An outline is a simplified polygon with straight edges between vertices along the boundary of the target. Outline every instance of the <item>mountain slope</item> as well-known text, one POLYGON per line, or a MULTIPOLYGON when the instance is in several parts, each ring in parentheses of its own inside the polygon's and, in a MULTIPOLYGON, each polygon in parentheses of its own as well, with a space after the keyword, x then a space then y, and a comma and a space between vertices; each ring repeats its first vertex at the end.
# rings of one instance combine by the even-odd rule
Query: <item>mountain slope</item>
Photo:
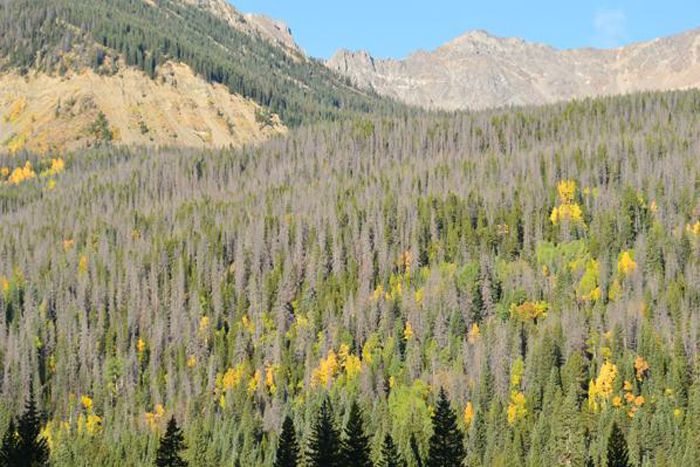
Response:
POLYGON ((540 104, 586 97, 627 93, 636 91, 681 89, 700 86, 700 29, 674 36, 612 50, 583 49, 573 50, 557 50, 548 46, 511 38, 498 38, 481 31, 470 32, 431 52, 418 52, 403 60, 377 60, 365 52, 340 51, 326 63, 329 67, 351 78, 356 84, 413 105, 451 110, 469 108, 478 109, 508 105, 540 104))
POLYGON ((6 116, 0 127, 0 151, 54 147, 76 148, 92 142, 85 130, 102 111, 117 135, 117 141, 139 144, 198 146, 202 144, 222 146, 260 140, 287 127, 320 120, 331 120, 381 107, 387 101, 371 93, 354 88, 320 62, 306 57, 296 45, 284 24, 261 16, 243 15, 224 0, 6 0, 0 4, 0 113, 6 116), (56 120, 54 110, 67 87, 69 94, 64 99, 88 100, 95 104, 70 125, 56 120), (27 119, 6 117, 17 111, 15 105, 28 108, 27 119), (26 85, 17 84, 19 75, 26 80, 26 85), (36 95, 42 95, 41 101, 33 102, 36 95))
MULTIPOLYGON (((98 149, 67 155, 63 172, 51 174, 52 161, 30 158, 37 175, 19 183, 0 183, 0 435, 18 412, 32 382, 43 415, 43 433, 52 443, 51 466, 152 466, 167 419, 176 415, 195 466, 273 466, 280 425, 287 414, 294 418, 298 440, 309 440, 320 403, 330 397, 338 425, 346 418, 349 398, 366 408, 366 430, 378 442, 390 433, 403 459, 429 452, 433 406, 440 386, 446 387, 465 430, 470 466, 507 465, 506 456, 544 466, 565 464, 575 427, 579 458, 601 459, 612 419, 624 422, 633 451, 634 465, 694 465, 700 375, 697 370, 700 296, 700 90, 609 98, 517 110, 352 120, 302 128, 258 146, 223 151, 98 149), (571 410, 560 410, 566 393, 571 410)), ((0 174, 20 171, 27 161, 0 155, 0 174)))
POLYGON ((208 146, 221 147, 262 141, 287 129, 275 119, 273 126, 259 123, 260 107, 252 101, 231 93, 221 84, 211 84, 196 76, 188 66, 182 64, 166 63, 158 70, 157 79, 151 79, 138 69, 126 68, 113 75, 100 75, 89 69, 61 77, 38 73, 23 77, 16 73, 0 75, 0 148, 13 154, 23 150, 41 153, 58 152, 99 144, 106 139, 118 144, 199 147, 208 146), (101 113, 108 129, 106 134, 99 133, 99 120, 101 113))

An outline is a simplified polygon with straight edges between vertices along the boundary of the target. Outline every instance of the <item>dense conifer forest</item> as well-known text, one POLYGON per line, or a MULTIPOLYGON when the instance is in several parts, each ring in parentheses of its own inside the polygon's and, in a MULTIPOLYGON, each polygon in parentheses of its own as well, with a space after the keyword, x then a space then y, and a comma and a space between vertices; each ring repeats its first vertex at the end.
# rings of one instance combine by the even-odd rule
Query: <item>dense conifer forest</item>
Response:
POLYGON ((688 91, 607 98, 543 107, 448 115, 382 114, 316 123, 259 146, 220 151, 142 150, 109 146, 49 160, 28 154, 0 158, 0 425, 2 462, 31 444, 55 466, 94 465, 375 465, 386 466, 697 465, 700 454, 700 363, 698 358, 700 289, 700 91, 688 91))

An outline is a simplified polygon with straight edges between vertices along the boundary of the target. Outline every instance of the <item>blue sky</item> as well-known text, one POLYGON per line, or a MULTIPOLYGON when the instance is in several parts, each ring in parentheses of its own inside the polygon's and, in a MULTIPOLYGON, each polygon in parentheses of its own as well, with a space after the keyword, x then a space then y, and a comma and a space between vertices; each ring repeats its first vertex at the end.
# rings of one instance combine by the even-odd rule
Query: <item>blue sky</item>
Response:
POLYGON ((498 36, 518 36, 530 41, 544 42, 559 48, 570 48, 587 46, 610 47, 672 34, 700 26, 700 0, 622 0, 618 1, 558 0, 433 0, 425 1, 403 0, 231 0, 234 5, 241 11, 262 13, 286 21, 290 26, 297 41, 308 54, 327 59, 337 48, 366 49, 378 57, 402 57, 418 49, 432 49, 468 30, 484 29, 498 36))

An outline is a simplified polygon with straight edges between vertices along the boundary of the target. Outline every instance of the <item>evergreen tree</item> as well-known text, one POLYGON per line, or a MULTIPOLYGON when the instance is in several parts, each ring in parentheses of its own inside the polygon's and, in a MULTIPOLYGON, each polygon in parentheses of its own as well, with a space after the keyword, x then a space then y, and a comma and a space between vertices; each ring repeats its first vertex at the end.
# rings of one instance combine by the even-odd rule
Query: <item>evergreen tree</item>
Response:
POLYGON ((11 420, 2 440, 2 445, 0 448, 0 466, 14 466, 20 464, 19 449, 20 440, 15 425, 14 420, 11 420))
POLYGON ((410 437, 409 445, 414 458, 415 465, 418 467, 423 467, 423 461, 418 443, 414 433, 412 433, 410 437))
POLYGON ((353 402, 351 408, 348 422, 344 432, 345 438, 342 447, 342 452, 345 465, 349 467, 372 467, 369 439, 365 433, 362 412, 357 402, 353 402))
POLYGON ((461 465, 465 457, 465 452, 463 442, 463 435, 457 425, 457 419, 443 388, 441 388, 433 420, 433 429, 434 431, 429 443, 429 452, 427 465, 434 467, 456 467, 461 465))
POLYGON ((287 416, 283 422, 282 431, 279 440, 274 467, 295 467, 298 465, 299 455, 299 450, 294 425, 291 417, 287 416))
POLYGON ((564 466, 569 465, 583 465, 586 455, 584 426, 581 420, 578 412, 577 397, 577 387, 574 382, 571 387, 561 406, 555 409, 555 417, 552 422, 553 452, 553 461, 558 465, 564 466))
POLYGON ((377 467, 405 467, 406 463, 402 459, 399 453, 391 435, 387 433, 382 446, 381 457, 377 467))
POLYGON ((321 407, 316 421, 313 426, 307 450, 307 463, 308 467, 340 467, 343 463, 340 436, 334 425, 332 410, 329 400, 325 399, 321 407))
POLYGON ((25 411, 19 420, 17 428, 18 440, 18 448, 17 453, 19 462, 18 466, 36 467, 47 465, 49 456, 49 449, 46 440, 40 437, 41 421, 36 406, 33 394, 30 389, 30 395, 25 407, 25 411))
POLYGON ((631 466, 629 459, 627 443, 623 433, 615 421, 613 423, 611 433, 608 440, 607 455, 607 467, 627 467, 631 466))
POLYGON ((185 449, 184 439, 180 429, 177 424, 175 417, 173 416, 168 423, 166 432, 160 441, 156 459, 156 466, 161 467, 184 467, 188 464, 180 457, 180 452, 185 449))

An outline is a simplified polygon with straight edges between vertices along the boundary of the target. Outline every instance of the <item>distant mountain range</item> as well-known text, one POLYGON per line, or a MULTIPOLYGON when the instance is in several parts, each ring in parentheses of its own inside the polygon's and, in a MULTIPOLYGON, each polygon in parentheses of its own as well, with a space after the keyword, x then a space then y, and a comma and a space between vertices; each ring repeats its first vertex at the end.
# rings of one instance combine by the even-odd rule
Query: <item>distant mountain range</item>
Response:
POLYGON ((515 105, 541 104, 593 96, 621 94, 639 91, 683 89, 700 86, 700 28, 679 35, 609 50, 592 49, 558 50, 546 45, 528 42, 515 38, 500 38, 483 31, 469 32, 431 52, 419 51, 402 60, 375 58, 365 51, 353 52, 342 49, 327 62, 327 66, 352 79, 355 84, 412 105, 449 110, 464 109, 478 109, 515 105))

